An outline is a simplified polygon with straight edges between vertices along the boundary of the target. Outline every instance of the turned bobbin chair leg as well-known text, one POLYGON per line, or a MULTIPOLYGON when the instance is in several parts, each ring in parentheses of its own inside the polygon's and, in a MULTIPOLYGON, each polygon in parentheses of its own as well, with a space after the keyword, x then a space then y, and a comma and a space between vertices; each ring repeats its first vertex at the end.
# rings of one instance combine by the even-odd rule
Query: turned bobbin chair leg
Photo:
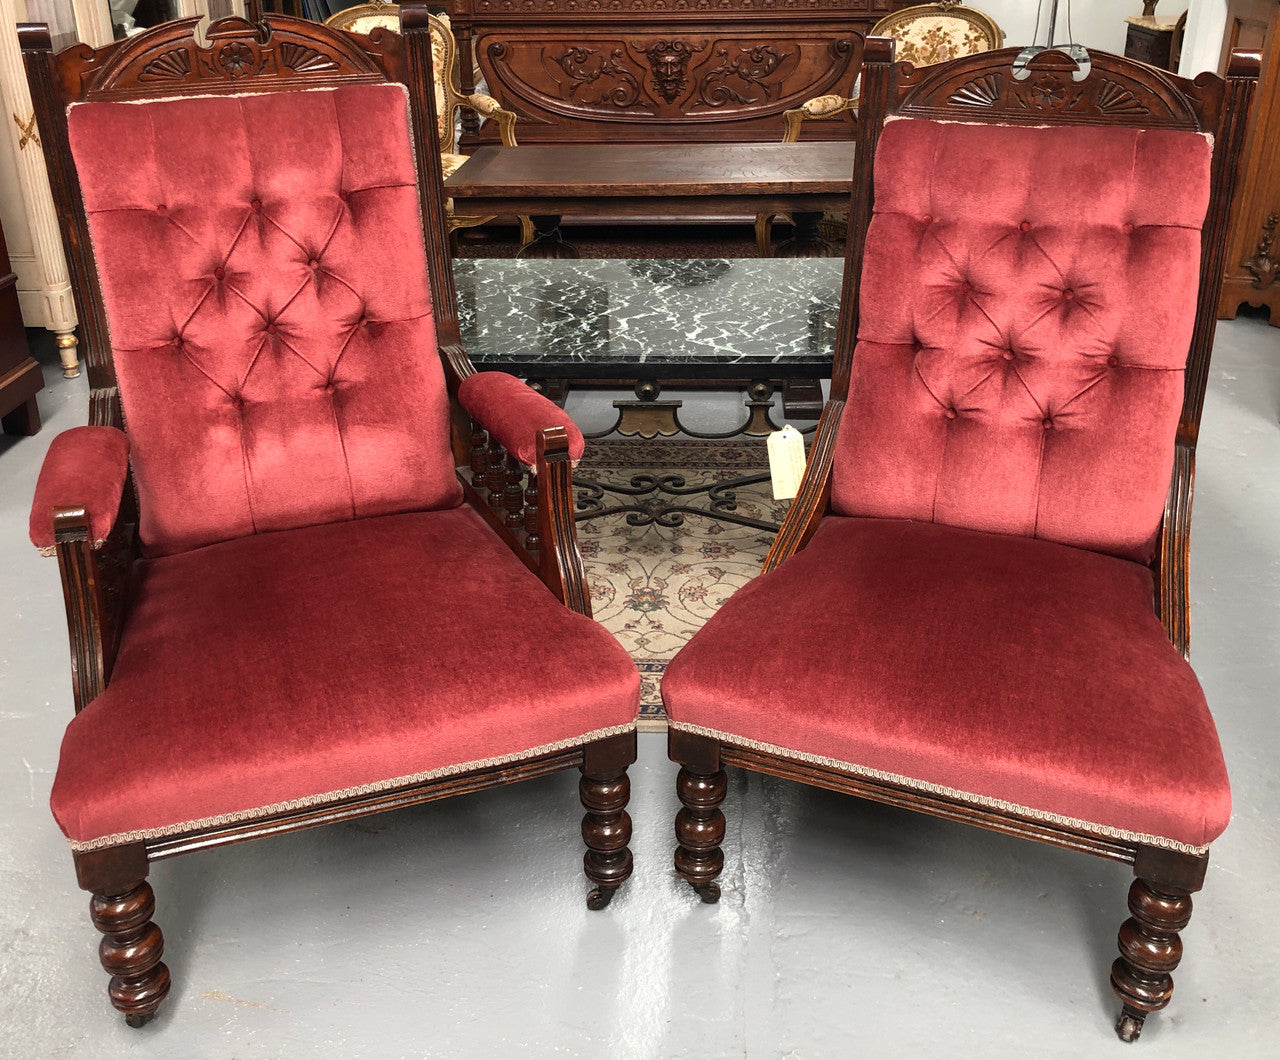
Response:
POLYGON ((724 858, 721 846, 725 833, 725 819, 720 807, 727 793, 727 780, 719 760, 719 746, 715 741, 669 730, 669 756, 682 765, 677 778, 677 793, 682 806, 676 817, 675 828, 677 843, 674 860, 676 872, 696 890, 704 902, 716 903, 721 895, 720 885, 716 881, 723 869, 724 858))
POLYGON ((154 893, 146 879, 148 864, 144 846, 137 845, 76 854, 74 858, 80 887, 91 892, 90 913, 93 924, 103 935, 99 948, 101 965, 111 977, 108 986, 109 999, 131 1027, 140 1027, 151 1020, 170 990, 170 972, 162 961, 163 937, 159 927, 152 921, 155 905, 154 893))
POLYGON ((632 732, 607 738, 585 747, 579 789, 581 802, 586 811, 582 823, 582 835, 587 848, 584 858, 584 872, 593 885, 586 902, 590 910, 602 910, 609 904, 615 892, 632 874, 633 860, 629 845, 632 833, 632 823, 626 808, 630 794, 630 783, 626 770, 636 759, 636 733, 632 732))
POLYGON ((1117 1035, 1126 1042, 1136 1041, 1140 1035, 1147 1015, 1168 1006, 1173 990, 1172 972, 1179 964, 1182 954, 1182 943, 1178 933, 1188 925, 1192 911, 1191 896, 1185 889, 1150 882, 1138 877, 1130 887, 1128 905, 1132 915, 1121 927, 1118 938, 1120 957, 1114 961, 1111 972, 1111 986, 1122 1002, 1122 1009, 1116 1025, 1117 1035))

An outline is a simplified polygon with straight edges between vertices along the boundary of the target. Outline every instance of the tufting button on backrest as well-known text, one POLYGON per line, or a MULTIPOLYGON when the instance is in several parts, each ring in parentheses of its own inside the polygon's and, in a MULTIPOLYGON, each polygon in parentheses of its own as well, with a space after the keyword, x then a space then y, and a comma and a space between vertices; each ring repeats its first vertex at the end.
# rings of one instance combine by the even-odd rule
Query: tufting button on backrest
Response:
POLYGON ((944 415, 948 420, 952 420, 956 419, 958 414, 956 409, 954 407, 946 408, 944 415))
POLYGON ((1023 232, 1029 232, 1032 226, 1029 221, 1025 220, 1020 223, 1018 227, 1023 232))
POLYGON ((960 288, 962 292, 968 293, 973 290, 972 284, 966 281, 961 283, 960 288))
POLYGON ((1006 361, 1012 361, 1014 358, 1014 354, 1011 349, 1007 349, 1001 352, 1002 358, 1006 361))
POLYGON ((1133 232, 1135 226, 1130 222, 1125 222, 1122 226, 1122 230, 1127 234, 1133 232))
POLYGON ((168 207, 163 204, 158 204, 155 208, 157 213, 162 214, 166 214, 168 211, 168 207))
POLYGON ((307 261, 307 266, 313 270, 319 268, 319 262, 316 258, 312 258, 307 261))
POLYGON ((1075 299, 1076 295, 1075 291, 1071 289, 1067 289, 1062 292, 1064 300, 1071 301, 1075 299))
POLYGON ((254 212, 261 211, 263 204, 260 199, 254 198, 249 205, 254 212))
POLYGON ((272 335, 276 334, 277 330, 277 325, 274 323, 268 323, 265 329, 267 333, 272 335))
POLYGON ((225 278, 226 272, 225 268, 221 266, 215 268, 213 275, 217 280, 221 280, 225 278))
POLYGON ((921 218, 923 224, 928 225, 932 224, 935 218, 931 215, 927 214, 921 218))
POLYGON ((1046 417, 1042 422, 1042 427, 1046 430, 1051 430, 1054 426, 1054 422, 1052 418, 1046 417))
POLYGON ((1115 367, 1119 365, 1119 359, 1116 355, 1112 355, 1107 358, 1107 364, 1111 367, 1115 367))

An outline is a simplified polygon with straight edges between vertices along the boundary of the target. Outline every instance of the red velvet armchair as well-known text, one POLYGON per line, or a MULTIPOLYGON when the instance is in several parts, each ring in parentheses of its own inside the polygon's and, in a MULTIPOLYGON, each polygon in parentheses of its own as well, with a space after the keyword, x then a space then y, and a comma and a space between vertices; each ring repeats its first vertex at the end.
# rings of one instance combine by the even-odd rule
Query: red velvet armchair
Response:
POLYGON ((990 52, 920 69, 893 63, 890 40, 867 41, 844 305, 831 389, 799 493, 759 577, 735 594, 669 665, 661 687, 671 722, 669 754, 679 764, 676 869, 708 902, 718 899, 727 763, 1131 864, 1136 875, 1110 981, 1122 1004, 1117 1033, 1134 1040, 1148 1014, 1168 1004, 1192 899, 1205 877, 1208 846, 1229 823, 1228 774, 1205 697, 1188 663, 1187 555, 1194 451, 1209 361, 1226 223, 1258 57, 1237 56, 1227 81, 1206 74, 1192 83, 1118 57, 1095 53, 1086 78, 1062 52, 1037 55, 1023 80, 1012 76, 1013 50, 990 52))
POLYGON ((425 8, 405 6, 405 35, 378 32, 360 39, 308 22, 270 15, 258 26, 227 18, 195 40, 196 18, 176 21, 98 51, 80 46, 54 57, 43 27, 22 27, 21 38, 80 303, 92 396, 90 424, 56 438, 38 483, 30 525, 34 544, 58 556, 66 596, 77 715, 67 728, 50 801, 92 905, 112 1002, 135 1027, 150 1019, 170 988, 148 875, 152 861, 578 767, 591 908, 602 908, 630 873, 627 765, 634 760, 639 677, 625 651, 593 621, 575 541, 569 473, 583 439, 561 410, 507 375, 476 374, 460 347, 435 137, 425 8))

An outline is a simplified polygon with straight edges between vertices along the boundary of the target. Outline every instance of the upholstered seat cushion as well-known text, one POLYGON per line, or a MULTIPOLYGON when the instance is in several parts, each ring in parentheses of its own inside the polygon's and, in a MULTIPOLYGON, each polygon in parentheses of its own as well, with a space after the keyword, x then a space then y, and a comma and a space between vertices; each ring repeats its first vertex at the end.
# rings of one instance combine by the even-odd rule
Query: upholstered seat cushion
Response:
POLYGON ((661 689, 674 727, 706 732, 920 789, 939 789, 1060 823, 1087 824, 1106 834, 1177 848, 1202 848, 1225 829, 1230 809, 1228 781, 1213 721, 1192 669, 1168 641, 1152 609, 1153 580, 1145 566, 1051 542, 904 520, 831 517, 804 551, 737 592, 668 666, 661 689))
POLYGON ((245 537, 140 564, 136 600, 108 688, 67 727, 51 800, 55 817, 75 847, 82 849, 234 820, 527 755, 531 750, 577 744, 634 725, 640 689, 636 667, 610 634, 591 620, 566 609, 511 553, 471 509, 395 515, 245 537))

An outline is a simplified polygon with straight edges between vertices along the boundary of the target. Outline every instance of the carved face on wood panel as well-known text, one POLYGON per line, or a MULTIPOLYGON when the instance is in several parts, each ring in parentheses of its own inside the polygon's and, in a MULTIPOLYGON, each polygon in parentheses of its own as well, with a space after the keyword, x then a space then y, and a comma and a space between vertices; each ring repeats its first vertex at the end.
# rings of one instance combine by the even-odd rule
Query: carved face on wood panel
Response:
POLYGON ((688 84, 687 71, 688 63, 691 57, 705 48, 706 44, 692 45, 680 40, 666 40, 656 42, 645 49, 644 53, 649 61, 653 76, 653 84, 657 93, 669 103, 674 102, 681 94, 688 84))

